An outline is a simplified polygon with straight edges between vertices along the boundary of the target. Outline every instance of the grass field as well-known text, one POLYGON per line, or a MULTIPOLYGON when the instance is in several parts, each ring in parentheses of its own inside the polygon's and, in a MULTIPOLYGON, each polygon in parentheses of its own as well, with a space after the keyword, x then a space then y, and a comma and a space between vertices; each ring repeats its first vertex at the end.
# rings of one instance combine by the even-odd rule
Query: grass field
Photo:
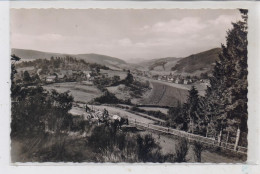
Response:
POLYGON ((48 90, 54 89, 58 91, 59 92, 64 92, 69 90, 71 95, 73 96, 75 101, 83 102, 85 103, 89 102, 93 99, 102 95, 102 92, 99 90, 94 86, 89 86, 82 84, 79 82, 67 82, 63 83, 57 83, 46 85, 43 87, 48 90))
MULTIPOLYGON (((164 134, 158 133, 154 131, 152 133, 149 131, 145 130, 142 134, 152 134, 153 138, 158 142, 161 147, 162 153, 164 154, 175 153, 175 149, 177 144, 179 141, 179 140, 172 136, 171 136, 164 134)), ((244 162, 244 160, 240 158, 238 158, 228 157, 223 154, 223 155, 213 152, 211 152, 205 149, 202 153, 201 162, 208 163, 240 163, 244 162)), ((190 146, 189 149, 187 156, 186 155, 187 162, 196 162, 194 158, 193 146, 190 146)))
POLYGON ((115 96, 119 99, 123 100, 132 99, 131 95, 130 94, 130 89, 127 89, 127 87, 125 85, 121 84, 117 86, 115 86, 107 87, 108 91, 114 94, 115 94, 115 96))

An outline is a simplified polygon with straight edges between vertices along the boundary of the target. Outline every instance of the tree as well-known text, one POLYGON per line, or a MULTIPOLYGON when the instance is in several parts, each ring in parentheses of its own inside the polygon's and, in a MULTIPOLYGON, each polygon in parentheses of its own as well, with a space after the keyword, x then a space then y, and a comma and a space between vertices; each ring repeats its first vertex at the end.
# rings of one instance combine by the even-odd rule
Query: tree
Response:
POLYGON ((189 93, 187 101, 185 104, 186 109, 187 117, 189 124, 189 132, 195 133, 194 132, 194 130, 196 122, 200 117, 199 109, 199 97, 197 89, 193 86, 192 87, 189 91, 189 93))
POLYGON ((127 77, 126 76, 125 81, 126 85, 132 84, 134 80, 134 78, 130 71, 131 70, 128 70, 127 77))
POLYGON ((113 75, 112 82, 113 84, 118 83, 120 80, 120 76, 115 75, 114 77, 113 75))
POLYGON ((21 59, 21 58, 13 54, 12 56, 11 54, 11 98, 13 102, 15 100, 15 96, 19 93, 21 87, 15 83, 15 75, 17 72, 15 65, 15 63, 21 59))
POLYGON ((97 74, 101 73, 100 72, 100 67, 97 66, 95 69, 97 74))
POLYGON ((247 10, 241 9, 240 11, 242 15, 242 20, 232 24, 233 28, 227 32, 226 42, 226 46, 222 44, 222 51, 216 64, 213 71, 213 75, 210 79, 210 87, 208 87, 206 94, 206 104, 208 107, 203 111, 212 118, 211 122, 215 122, 216 127, 215 128, 219 133, 219 141, 221 140, 222 130, 232 127, 237 127, 237 135, 235 149, 239 141, 240 131, 247 132, 247 119, 248 115, 247 110, 247 85, 248 87, 247 78, 247 47, 248 43, 247 38, 247 10))
POLYGON ((32 79, 31 78, 29 73, 27 72, 29 71, 24 71, 23 78, 24 81, 27 82, 31 82, 32 79))

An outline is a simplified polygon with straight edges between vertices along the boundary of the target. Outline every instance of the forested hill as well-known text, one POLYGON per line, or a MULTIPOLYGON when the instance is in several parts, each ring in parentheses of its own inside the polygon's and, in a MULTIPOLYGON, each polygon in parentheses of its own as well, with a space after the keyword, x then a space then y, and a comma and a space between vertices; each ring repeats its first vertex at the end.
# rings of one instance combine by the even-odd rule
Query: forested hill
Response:
POLYGON ((187 57, 183 58, 177 62, 177 64, 171 68, 172 71, 176 71, 179 73, 189 73, 191 74, 196 72, 207 72, 212 71, 212 67, 213 68, 216 61, 217 59, 218 61, 218 55, 220 54, 221 50, 220 48, 216 48, 196 54, 191 55, 187 57))
POLYGON ((176 72, 174 73, 186 75, 184 74, 191 75, 199 75, 202 73, 211 72, 213 68, 216 61, 221 50, 220 48, 214 48, 209 50, 195 54, 191 55, 187 57, 180 58, 172 57, 160 58, 149 60, 144 61, 139 63, 140 66, 145 69, 149 71, 152 71, 156 73, 165 72, 169 73, 170 72, 174 71, 176 72))
POLYGON ((148 69, 146 70, 162 71, 170 71, 172 67, 176 65, 176 63, 181 59, 179 58, 172 57, 169 57, 165 58, 161 58, 149 60, 141 62, 140 65, 146 68, 148 69))
POLYGON ((101 65, 105 65, 109 67, 119 68, 124 67, 126 66, 126 62, 118 58, 108 56, 104 55, 94 54, 67 54, 55 53, 45 52, 33 50, 17 49, 13 48, 12 50, 12 54, 14 54, 25 60, 46 59, 44 58, 49 59, 52 57, 64 57, 73 57, 78 59, 82 59, 87 62, 90 63, 96 63, 101 65))

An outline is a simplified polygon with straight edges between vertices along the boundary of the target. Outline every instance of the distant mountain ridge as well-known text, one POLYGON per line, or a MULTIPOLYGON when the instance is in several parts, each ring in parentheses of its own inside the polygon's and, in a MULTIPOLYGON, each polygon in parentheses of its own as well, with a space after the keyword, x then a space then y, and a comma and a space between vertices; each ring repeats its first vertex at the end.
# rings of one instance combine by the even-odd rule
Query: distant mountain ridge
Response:
POLYGON ((147 60, 141 62, 137 64, 126 63, 125 61, 118 58, 97 54, 92 53, 88 54, 70 54, 54 53, 38 51, 34 50, 16 49, 12 49, 12 53, 20 57, 25 60, 43 59, 46 58, 48 59, 52 57, 64 57, 69 56, 84 60, 89 63, 96 63, 101 65, 105 65, 113 69, 138 69, 142 71, 149 71, 154 74, 167 73, 173 72, 179 74, 195 75, 199 75, 206 72, 211 72, 218 57, 221 52, 221 48, 214 48, 206 51, 191 55, 187 57, 182 58, 170 57, 147 60))
POLYGON ((89 63, 95 63, 108 66, 110 67, 119 68, 122 66, 126 66, 127 63, 125 61, 118 58, 108 56, 104 55, 96 54, 92 53, 88 54, 67 54, 57 53, 45 52, 33 50, 19 49, 14 48, 11 50, 11 54, 14 54, 25 60, 44 59, 48 59, 52 57, 64 57, 69 56, 84 60, 89 63))

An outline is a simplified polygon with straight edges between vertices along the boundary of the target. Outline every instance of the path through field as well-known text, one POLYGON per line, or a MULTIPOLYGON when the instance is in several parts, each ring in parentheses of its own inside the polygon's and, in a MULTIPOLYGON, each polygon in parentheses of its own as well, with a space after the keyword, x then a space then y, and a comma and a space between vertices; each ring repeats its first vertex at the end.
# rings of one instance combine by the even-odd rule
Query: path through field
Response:
MULTIPOLYGON (((112 106, 94 105, 88 105, 90 108, 95 110, 96 111, 103 111, 105 107, 107 109, 110 115, 118 115, 127 118, 131 121, 135 121, 140 122, 146 124, 153 124, 154 122, 153 120, 139 116, 139 115, 134 114, 122 109, 113 107, 112 106)), ((70 113, 77 115, 84 115, 86 113, 84 108, 74 107, 73 107, 71 111, 70 109, 70 113)))

